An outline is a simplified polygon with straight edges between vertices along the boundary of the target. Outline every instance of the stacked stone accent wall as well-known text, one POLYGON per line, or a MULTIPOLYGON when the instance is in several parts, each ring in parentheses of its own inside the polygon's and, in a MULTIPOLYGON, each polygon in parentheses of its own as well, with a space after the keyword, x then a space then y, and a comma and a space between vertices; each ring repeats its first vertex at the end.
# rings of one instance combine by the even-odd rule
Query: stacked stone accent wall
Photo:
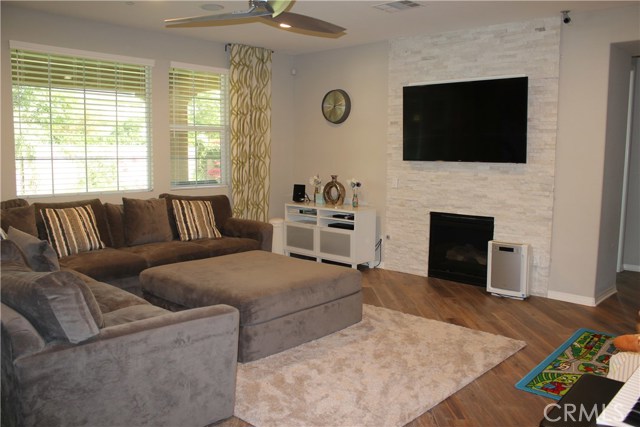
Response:
POLYGON ((546 296, 549 278, 552 216, 553 211, 560 40, 560 19, 555 17, 526 22, 499 25, 471 30, 396 39, 390 42, 389 75, 389 122, 385 227, 384 266, 388 269, 426 276, 428 271, 429 212, 434 211, 495 217, 494 239, 506 242, 530 244, 533 256, 530 286, 531 294, 546 296), (406 162, 402 160, 402 86, 423 83, 525 75, 529 77, 528 122, 528 158, 526 164, 423 162, 406 162))

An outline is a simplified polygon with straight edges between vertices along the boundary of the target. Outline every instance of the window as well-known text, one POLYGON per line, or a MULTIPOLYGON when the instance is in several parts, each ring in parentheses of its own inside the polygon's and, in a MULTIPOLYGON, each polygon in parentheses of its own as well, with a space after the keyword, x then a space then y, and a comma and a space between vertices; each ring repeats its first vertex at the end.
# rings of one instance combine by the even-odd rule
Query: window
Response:
POLYGON ((151 189, 150 122, 150 64, 143 65, 121 62, 117 60, 92 58, 90 53, 71 52, 69 55, 16 48, 17 43, 12 43, 12 84, 17 194, 22 196, 141 190, 151 189))
POLYGON ((227 99, 227 73, 223 71, 181 64, 172 64, 169 81, 170 89, 170 134, 171 156, 171 188, 218 185, 227 183, 228 106, 227 99))

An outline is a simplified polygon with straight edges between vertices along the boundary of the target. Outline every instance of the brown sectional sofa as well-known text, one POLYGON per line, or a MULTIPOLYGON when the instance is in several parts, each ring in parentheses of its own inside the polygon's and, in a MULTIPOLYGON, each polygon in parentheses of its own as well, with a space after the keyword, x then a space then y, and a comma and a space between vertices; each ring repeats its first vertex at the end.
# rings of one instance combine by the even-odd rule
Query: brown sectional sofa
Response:
POLYGON ((259 249, 271 250, 272 226, 267 223, 233 218, 227 196, 188 197, 163 194, 159 199, 137 200, 123 198, 123 205, 104 204, 97 199, 66 203, 28 203, 20 198, 0 203, 1 227, 15 238, 0 242, 2 362, 2 426, 151 425, 203 426, 232 415, 235 401, 235 376, 238 352, 239 313, 236 308, 221 304, 174 313, 151 304, 140 297, 139 273, 150 267, 259 249), (42 210, 84 206, 91 205, 99 235, 104 247, 57 258, 51 246, 39 240, 47 240, 47 229, 41 214, 42 210), (171 200, 178 199, 211 201, 220 237, 181 241, 177 229, 171 200), (16 243, 21 239, 30 243, 20 248, 16 243))
POLYGON ((1 228, 7 232, 10 226, 47 241, 47 231, 40 211, 47 208, 57 209, 90 205, 93 211, 100 236, 106 247, 102 249, 83 252, 59 258, 60 266, 80 272, 100 281, 106 282, 141 296, 138 277, 141 271, 150 267, 259 249, 271 251, 273 227, 269 223, 233 218, 229 198, 223 195, 205 196, 182 196, 162 194, 159 199, 137 200, 123 198, 123 204, 119 205, 102 202, 96 199, 62 203, 34 203, 30 205, 25 200, 15 199, 1 203, 1 228), (220 239, 201 239, 181 242, 177 231, 172 201, 177 199, 184 200, 209 200, 213 208, 216 224, 222 235, 220 239), (163 216, 161 210, 167 211, 163 216))
POLYGON ((12 240, 2 240, 1 245, 2 304, 0 308, 2 349, 2 426, 178 426, 203 426, 231 416, 234 411, 239 310, 226 305, 216 305, 174 313, 153 305, 131 293, 71 270, 33 271, 28 265, 23 253, 12 240))

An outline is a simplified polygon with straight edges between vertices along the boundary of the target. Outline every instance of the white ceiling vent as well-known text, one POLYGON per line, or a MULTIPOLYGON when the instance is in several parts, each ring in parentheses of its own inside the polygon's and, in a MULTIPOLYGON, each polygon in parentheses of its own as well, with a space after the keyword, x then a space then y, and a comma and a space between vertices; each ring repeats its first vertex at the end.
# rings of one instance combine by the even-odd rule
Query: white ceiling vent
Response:
POLYGON ((409 0, 401 0, 399 1, 395 1, 381 4, 373 6, 373 7, 378 9, 389 13, 393 13, 418 7, 421 7, 422 5, 413 1, 409 0))

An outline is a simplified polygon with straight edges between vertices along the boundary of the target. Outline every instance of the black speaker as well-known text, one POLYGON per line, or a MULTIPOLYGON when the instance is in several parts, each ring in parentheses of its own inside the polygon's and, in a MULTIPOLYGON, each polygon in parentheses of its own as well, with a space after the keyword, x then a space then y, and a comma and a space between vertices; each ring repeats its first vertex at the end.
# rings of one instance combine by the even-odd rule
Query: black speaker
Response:
POLYGON ((305 200, 305 185, 303 184, 294 184, 293 189, 293 196, 292 198, 294 202, 304 202, 305 200))

